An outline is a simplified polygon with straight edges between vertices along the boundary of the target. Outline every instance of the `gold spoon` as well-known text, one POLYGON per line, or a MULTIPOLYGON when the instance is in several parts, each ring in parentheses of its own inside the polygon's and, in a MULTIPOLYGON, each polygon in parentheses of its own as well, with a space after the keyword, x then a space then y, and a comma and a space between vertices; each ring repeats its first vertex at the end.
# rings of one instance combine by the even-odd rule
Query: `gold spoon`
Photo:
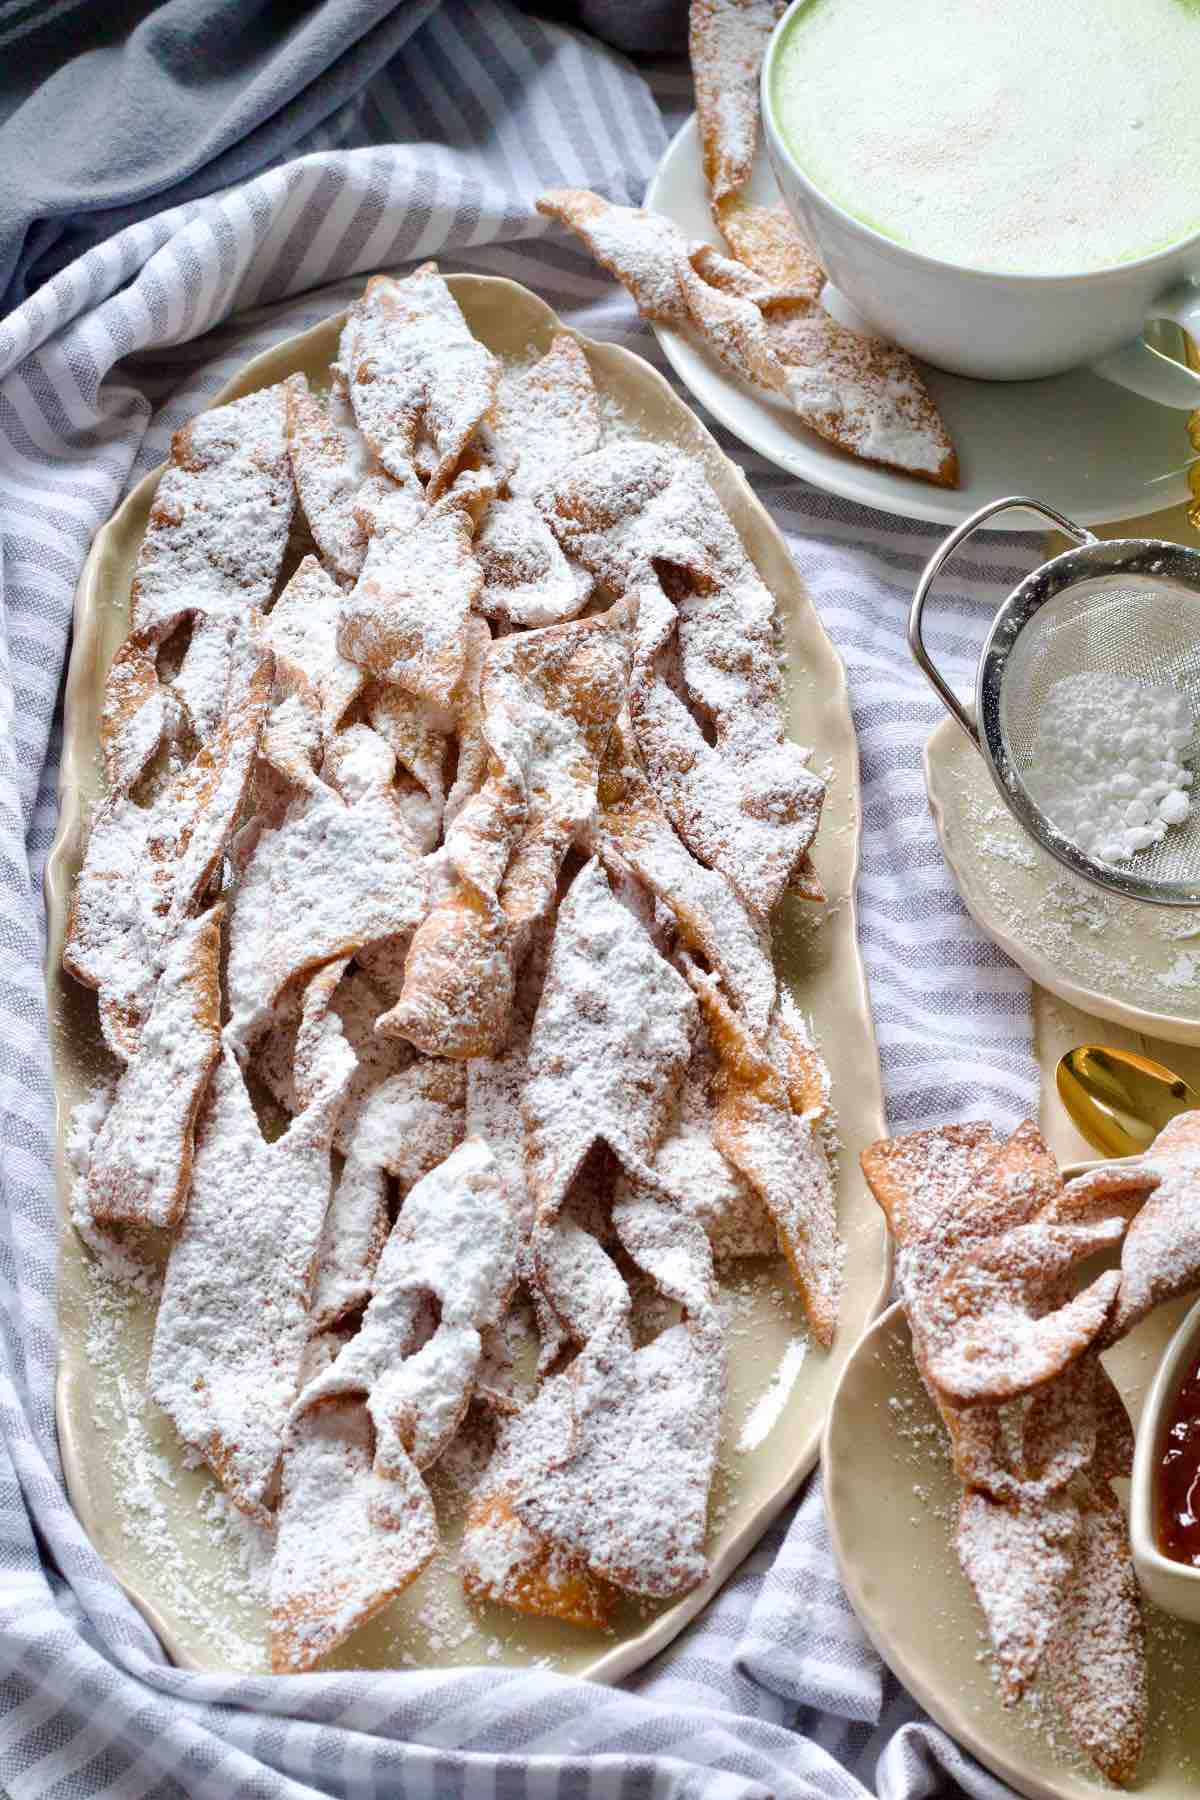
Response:
POLYGON ((1077 1129, 1093 1146, 1111 1156, 1137 1155, 1146 1151, 1169 1120, 1181 1112, 1200 1106, 1200 1099, 1186 1081, 1166 1067, 1136 1053, 1098 1045, 1082 1045, 1062 1056, 1055 1071, 1058 1094, 1077 1129))

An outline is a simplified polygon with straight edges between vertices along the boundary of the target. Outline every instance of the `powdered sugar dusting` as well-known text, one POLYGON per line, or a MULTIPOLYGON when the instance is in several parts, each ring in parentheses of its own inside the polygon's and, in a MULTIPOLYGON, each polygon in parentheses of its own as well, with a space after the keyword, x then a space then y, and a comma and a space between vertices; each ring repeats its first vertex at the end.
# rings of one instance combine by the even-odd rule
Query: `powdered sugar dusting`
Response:
POLYGON ((359 488, 373 469, 373 459, 341 388, 335 385, 324 397, 311 393, 305 375, 297 373, 286 381, 288 450, 300 501, 314 539, 334 576, 345 585, 357 578, 366 548, 366 533, 355 509, 359 488))
POLYGON ((698 470, 676 452, 625 442, 581 460, 538 500, 563 547, 614 589, 638 594, 638 646, 629 696, 637 746, 656 794, 695 857, 724 873, 754 915, 765 916, 799 875, 818 822, 825 786, 807 769, 804 751, 784 739, 779 703, 781 683, 770 630, 773 601, 698 470), (670 679, 670 656, 677 642, 679 678, 690 707, 670 679), (669 579, 679 606, 670 605, 660 576, 669 579), (707 738, 696 714, 711 726, 707 738))
POLYGON ((690 54, 706 176, 715 202, 741 189, 750 179, 758 133, 758 75, 768 39, 782 9, 777 0, 694 0, 690 10, 690 54))
POLYGON ((149 1372, 150 1390, 186 1440, 200 1448, 236 1502, 253 1516, 260 1516, 272 1490, 307 1337, 311 1274, 329 1197, 329 1144, 340 1094, 324 1094, 273 1144, 263 1139, 234 1056, 225 1050, 199 1127, 189 1206, 168 1263, 149 1372))
POLYGON ((416 486, 420 481, 416 463, 418 436, 428 438, 434 453, 428 481, 429 499, 435 499, 447 485, 465 448, 494 404, 499 370, 490 352, 471 335, 457 305, 433 263, 423 265, 403 282, 381 275, 370 278, 362 300, 351 311, 338 353, 357 423, 382 466, 395 481, 416 486))
POLYGON ((503 450, 515 467, 508 481, 514 493, 533 494, 566 464, 600 446, 602 432, 600 403, 584 349, 568 333, 557 334, 545 355, 532 364, 506 368, 500 378, 495 427, 503 450))
POLYGON ((1022 947, 1025 954, 1051 966, 1065 983, 1086 991, 1116 995, 1140 1011, 1192 1018, 1200 986, 1200 955, 1191 941, 1200 934, 1200 915, 1193 909, 1163 909, 1159 919, 1143 903, 1102 892, 1065 869, 1027 836, 1012 815, 998 802, 984 768, 964 754, 961 762, 934 764, 936 799, 946 818, 948 841, 955 845, 955 861, 976 910, 1022 947))
POLYGON ((275 385, 200 415, 172 439, 171 458, 158 486, 134 577, 131 599, 131 628, 162 636, 189 611, 208 615, 264 609, 269 603, 285 550, 296 498, 286 446, 286 407, 283 387, 275 385))

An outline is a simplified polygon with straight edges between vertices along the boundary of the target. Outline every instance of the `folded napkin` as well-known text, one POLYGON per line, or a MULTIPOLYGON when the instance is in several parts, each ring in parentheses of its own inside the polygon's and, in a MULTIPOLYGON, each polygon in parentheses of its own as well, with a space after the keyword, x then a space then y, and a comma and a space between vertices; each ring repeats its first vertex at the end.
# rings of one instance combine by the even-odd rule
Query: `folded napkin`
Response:
MULTIPOLYGON (((982 1799, 1005 1791, 918 1713, 871 1652, 837 1584, 816 1480, 698 1620, 656 1661, 620 1689, 509 1669, 247 1679, 176 1670, 90 1545, 64 1497, 53 1423, 57 1209, 39 883, 55 820, 56 711, 75 581, 92 536, 132 481, 161 460, 169 438, 249 357, 346 303, 359 272, 425 257, 525 281, 574 325, 663 362, 626 296, 535 215, 533 198, 550 185, 593 185, 618 200, 637 199, 689 97, 678 67, 645 81, 613 51, 495 0, 445 0, 365 90, 355 117, 379 142, 305 155, 227 192, 154 212, 88 251, 0 325, 0 515, 3 627, 0 642, 0 1342, 0 1788, 16 1800, 299 1800, 318 1795, 592 1796, 597 1800, 882 1794, 896 1800, 967 1791, 982 1799)), ((862 933, 895 1128, 987 1111, 1003 1126, 1032 1109, 1036 1088, 1025 983, 972 926, 955 897, 931 829, 920 777, 920 746, 937 713, 903 646, 908 593, 937 533, 848 505, 790 480, 723 436, 781 526, 849 668, 863 761, 862 933)), ((988 605, 1030 564, 1018 538, 980 540, 948 580, 931 638, 947 668, 963 677, 988 605)))

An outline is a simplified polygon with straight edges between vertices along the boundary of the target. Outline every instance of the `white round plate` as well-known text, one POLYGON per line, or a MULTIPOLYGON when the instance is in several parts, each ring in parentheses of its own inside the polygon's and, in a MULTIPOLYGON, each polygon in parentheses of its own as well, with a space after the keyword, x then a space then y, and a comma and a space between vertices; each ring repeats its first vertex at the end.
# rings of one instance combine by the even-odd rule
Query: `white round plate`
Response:
MULTIPOLYGON (((735 380, 711 355, 677 332, 654 327, 671 366, 698 401, 745 444, 781 468, 821 488, 884 512, 954 525, 985 502, 1007 493, 1031 493, 1085 525, 1146 515, 1188 498, 1187 470, 1192 457, 1184 413, 1147 402, 1085 371, 1027 383, 974 382, 921 366, 959 452, 963 484, 953 492, 855 460, 806 429, 781 399, 735 380)), ((711 218, 694 117, 675 135, 646 193, 644 206, 671 218, 689 238, 722 244, 711 218)), ((747 197, 763 205, 779 199, 778 189, 761 146, 747 197)), ((842 296, 827 290, 828 309, 845 322, 867 329, 842 296)), ((1008 517, 1005 531, 1022 528, 1008 517)))
MULTIPOLYGON (((959 1497, 945 1433, 913 1362, 908 1324, 898 1303, 866 1331, 847 1362, 833 1399, 822 1449, 823 1482, 832 1540, 848 1598, 878 1653, 929 1714, 983 1764, 1031 1800, 1096 1800, 1116 1792, 1072 1747, 1051 1700, 1037 1689, 1011 1711, 1001 1705, 986 1647, 982 1615, 955 1556, 952 1535, 959 1497)), ((1146 1743, 1133 1791, 1151 1800, 1193 1800, 1200 1763, 1200 1629, 1172 1619, 1146 1603, 1149 1720, 1146 1743)), ((1103 1357, 1135 1425, 1159 1360, 1188 1303, 1182 1299, 1160 1308, 1103 1357)))
POLYGON ((1200 1045, 1200 910, 1159 907, 1105 893, 1078 879, 1029 838, 1000 799, 980 754, 957 724, 947 717, 931 735, 925 749, 924 772, 931 809, 946 860, 967 909, 984 931, 1037 983, 1084 1012, 1172 1042, 1200 1045))

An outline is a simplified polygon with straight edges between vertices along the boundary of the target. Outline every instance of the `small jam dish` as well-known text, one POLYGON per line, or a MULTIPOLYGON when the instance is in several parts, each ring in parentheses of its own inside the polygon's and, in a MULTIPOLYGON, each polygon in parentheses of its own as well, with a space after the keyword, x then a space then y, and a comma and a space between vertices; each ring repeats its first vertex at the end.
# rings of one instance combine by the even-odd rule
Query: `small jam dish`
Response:
MULTIPOLYGON (((1171 1558, 1160 1549, 1157 1523, 1159 1486, 1167 1433, 1183 1384, 1200 1356, 1200 1301, 1185 1316, 1166 1349, 1144 1407, 1137 1429, 1130 1501, 1130 1529, 1133 1560, 1141 1586, 1149 1599, 1163 1610, 1188 1621, 1200 1623, 1200 1568, 1171 1558)), ((1198 1469, 1197 1493, 1200 1497, 1200 1473, 1198 1469)))

